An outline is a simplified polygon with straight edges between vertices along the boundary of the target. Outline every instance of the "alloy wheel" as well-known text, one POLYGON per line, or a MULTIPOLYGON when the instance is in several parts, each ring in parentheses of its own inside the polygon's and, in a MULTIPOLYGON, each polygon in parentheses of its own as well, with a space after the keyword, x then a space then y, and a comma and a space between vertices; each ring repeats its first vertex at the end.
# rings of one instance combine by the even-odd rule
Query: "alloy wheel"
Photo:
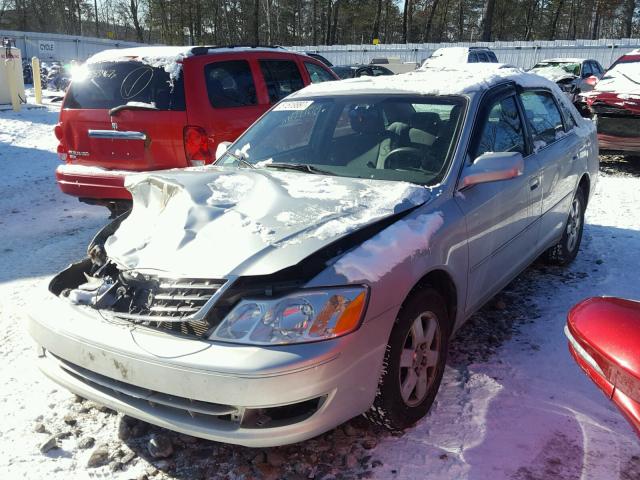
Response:
POLYGON ((427 395, 436 375, 436 367, 438 363, 441 338, 440 324, 435 313, 428 311, 420 314, 413 322, 406 336, 401 354, 399 378, 401 395, 406 405, 412 407, 420 404, 427 395))

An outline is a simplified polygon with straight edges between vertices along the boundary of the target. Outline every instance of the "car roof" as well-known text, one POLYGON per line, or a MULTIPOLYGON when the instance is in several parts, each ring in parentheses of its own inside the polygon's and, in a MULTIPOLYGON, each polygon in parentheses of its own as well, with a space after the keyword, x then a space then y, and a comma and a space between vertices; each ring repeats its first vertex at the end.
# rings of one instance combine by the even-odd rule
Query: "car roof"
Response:
POLYGON ((585 58, 569 57, 567 58, 555 58, 545 59, 537 62, 537 63, 550 62, 556 62, 577 63, 581 63, 585 61, 596 61, 594 60, 585 58))
POLYGON ((133 58, 138 59, 146 59, 150 64, 152 60, 158 63, 175 61, 194 56, 241 52, 271 52, 286 53, 311 57, 303 53, 291 51, 277 46, 146 46, 129 48, 104 50, 94 55, 87 60, 88 63, 94 63, 110 61, 125 61, 133 58))
POLYGON ((362 77, 335 82, 328 82, 313 84, 292 94, 287 98, 298 98, 312 96, 338 95, 345 94, 353 95, 380 94, 447 95, 463 95, 483 91, 501 83, 512 82, 526 88, 558 88, 554 83, 538 75, 527 73, 518 68, 494 63, 472 63, 422 69, 412 72, 392 76, 362 77))

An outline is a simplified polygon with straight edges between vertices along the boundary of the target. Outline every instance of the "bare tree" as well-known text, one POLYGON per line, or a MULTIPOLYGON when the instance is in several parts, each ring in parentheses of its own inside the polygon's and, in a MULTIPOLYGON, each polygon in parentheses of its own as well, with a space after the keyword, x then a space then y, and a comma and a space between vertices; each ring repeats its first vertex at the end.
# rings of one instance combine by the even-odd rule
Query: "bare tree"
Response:
POLYGON ((496 0, 485 0, 483 11, 482 24, 482 30, 481 41, 490 41, 492 33, 493 15, 495 10, 496 0))
POLYGON ((626 38, 631 38, 632 32, 633 22, 633 18, 636 7, 636 0, 625 0, 624 5, 624 10, 623 17, 624 21, 623 23, 624 27, 623 32, 623 36, 626 38))

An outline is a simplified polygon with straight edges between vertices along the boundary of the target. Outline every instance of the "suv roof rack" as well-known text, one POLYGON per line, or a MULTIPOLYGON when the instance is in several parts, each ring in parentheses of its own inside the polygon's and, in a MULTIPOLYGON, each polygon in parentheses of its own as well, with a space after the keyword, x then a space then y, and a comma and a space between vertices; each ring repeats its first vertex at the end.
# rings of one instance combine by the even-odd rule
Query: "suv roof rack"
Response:
POLYGON ((490 50, 490 48, 485 46, 471 46, 470 45, 469 50, 477 50, 479 49, 490 50))
POLYGON ((285 49, 284 47, 277 45, 262 45, 242 44, 237 45, 222 45, 200 46, 196 46, 191 49, 191 53, 194 55, 203 55, 208 54, 210 50, 221 49, 246 48, 250 48, 259 49, 263 48, 268 49, 285 49))

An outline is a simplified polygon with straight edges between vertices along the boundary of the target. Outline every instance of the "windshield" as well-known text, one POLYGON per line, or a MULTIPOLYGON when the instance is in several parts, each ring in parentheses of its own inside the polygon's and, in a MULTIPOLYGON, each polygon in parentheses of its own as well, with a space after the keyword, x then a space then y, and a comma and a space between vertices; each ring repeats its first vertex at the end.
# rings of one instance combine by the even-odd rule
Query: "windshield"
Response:
POLYGON ((144 106, 161 110, 185 110, 184 90, 182 76, 172 82, 169 75, 163 68, 158 68, 135 61, 126 62, 105 62, 86 65, 82 67, 82 75, 73 76, 64 104, 64 108, 71 109, 110 109, 127 104, 131 105, 144 106))
POLYGON ((566 72, 576 76, 580 76, 580 68, 581 64, 574 62, 540 62, 533 67, 533 70, 544 68, 553 67, 561 68, 566 72))
POLYGON ((285 168, 295 166, 302 171, 360 178, 406 181, 426 185, 438 184, 445 174, 456 145, 466 99, 459 97, 352 96, 283 101, 264 116, 232 145, 228 153, 220 158, 218 165, 251 165, 260 168, 285 168), (300 168, 301 164, 312 168, 300 168))

